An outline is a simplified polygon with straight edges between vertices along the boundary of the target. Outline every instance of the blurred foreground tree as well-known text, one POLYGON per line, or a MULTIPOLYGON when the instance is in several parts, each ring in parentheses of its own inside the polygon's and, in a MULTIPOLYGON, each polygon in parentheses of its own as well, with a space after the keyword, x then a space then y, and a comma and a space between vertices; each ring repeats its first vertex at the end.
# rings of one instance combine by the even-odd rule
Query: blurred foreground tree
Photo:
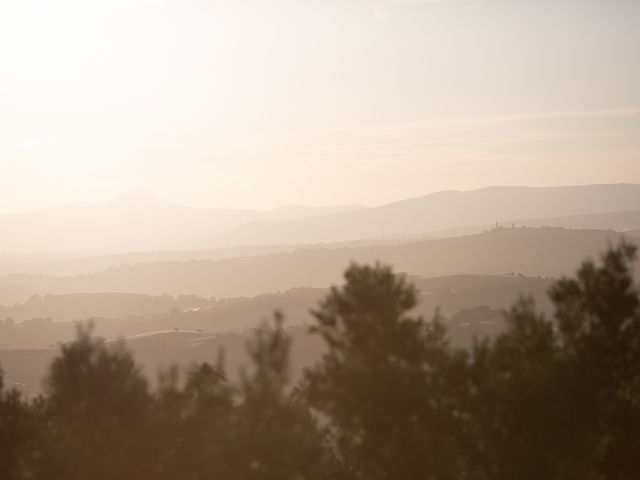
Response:
POLYGON ((345 286, 333 289, 315 313, 317 322, 312 330, 323 337, 328 350, 318 363, 306 372, 307 396, 311 405, 330 420, 340 457, 351 469, 353 478, 380 479, 405 478, 446 479, 582 479, 630 480, 640 475, 640 301, 633 275, 634 247, 624 244, 606 251, 599 266, 587 260, 574 278, 560 279, 549 293, 557 311, 553 319, 546 319, 527 298, 521 300, 506 314, 507 330, 491 339, 478 339, 468 353, 449 348, 440 321, 426 322, 407 313, 416 305, 416 291, 387 267, 354 265, 345 273, 345 286))
POLYGON ((150 391, 139 367, 122 343, 112 343, 93 337, 91 327, 79 328, 77 340, 64 346, 50 368, 44 396, 28 401, 15 390, 5 390, 0 373, 0 478, 43 480, 115 479, 194 480, 217 478, 228 480, 330 479, 359 480, 423 479, 434 480, 635 480, 640 474, 640 298, 633 271, 636 249, 626 244, 607 250, 600 263, 585 262, 574 277, 558 280, 550 292, 556 314, 546 319, 529 299, 520 299, 506 315, 506 330, 492 338, 477 339, 470 350, 454 349, 448 343, 444 323, 437 317, 431 322, 410 314, 419 297, 414 287, 388 267, 352 265, 345 274, 346 284, 333 288, 314 313, 316 321, 311 331, 323 338, 326 348, 318 362, 306 371, 303 381, 296 388, 290 376, 291 342, 279 314, 256 330, 247 346, 251 364, 235 384, 228 381, 222 359, 216 364, 193 365, 182 374, 176 366, 164 372, 155 391, 150 391))
POLYGON ((0 369, 0 478, 10 480, 27 478, 31 475, 33 462, 36 455, 36 440, 40 432, 32 404, 26 401, 20 392, 15 389, 7 390, 4 385, 4 373, 0 369))
POLYGON ((92 336, 92 326, 78 328, 78 338, 73 342, 62 346, 60 356, 53 361, 46 382, 46 404, 47 426, 45 434, 45 449, 47 453, 41 465, 43 478, 67 480, 80 479, 130 479, 149 478, 150 467, 153 463, 153 453, 148 445, 146 436, 151 398, 148 392, 147 383, 129 351, 119 342, 107 344, 104 340, 92 336))
POLYGON ((155 396, 154 410, 153 435, 157 451, 161 452, 156 465, 156 479, 177 480, 194 480, 204 478, 222 478, 226 470, 230 420, 234 408, 233 389, 227 380, 223 362, 221 357, 217 365, 204 363, 187 368, 184 385, 180 385, 180 372, 177 367, 172 367, 161 375, 158 390, 155 396))
POLYGON ((457 399, 453 394, 463 366, 464 354, 453 354, 446 340, 444 327, 436 318, 432 323, 407 314, 417 304, 417 292, 403 277, 394 275, 389 267, 378 265, 371 267, 354 264, 345 273, 346 284, 341 288, 334 287, 314 313, 317 323, 312 331, 322 336, 328 348, 320 362, 306 372, 307 397, 311 405, 330 420, 340 455, 355 478, 380 479, 413 478, 458 478, 460 457, 457 451, 457 399))
POLYGON ((231 431, 233 436, 231 453, 240 469, 227 478, 239 480, 255 479, 266 480, 278 480, 283 478, 302 479, 313 479, 328 478, 330 464, 322 432, 308 407, 291 387, 290 369, 291 339, 283 327, 283 316, 276 312, 272 324, 264 322, 256 331, 253 338, 247 345, 252 364, 251 372, 243 371, 241 376, 240 391, 241 403, 238 408, 231 431))
POLYGON ((530 301, 521 301, 507 314, 508 330, 491 341, 476 342, 470 365, 469 379, 471 383, 467 404, 471 420, 468 431, 475 439, 476 466, 489 478, 498 479, 518 478, 535 480, 540 478, 630 480, 640 476, 640 299, 633 275, 633 263, 636 253, 635 247, 623 244, 604 253, 599 266, 591 261, 585 261, 574 278, 564 278, 555 283, 549 295, 555 307, 555 317, 549 320, 538 314, 530 301))
POLYGON ((560 348, 564 359, 580 387, 576 394, 576 402, 586 403, 585 416, 582 420, 590 426, 589 432, 592 445, 593 470, 599 477, 614 480, 629 480, 640 477, 640 296, 633 272, 633 264, 637 254, 637 247, 624 243, 616 248, 609 249, 602 257, 600 266, 588 261, 581 266, 575 278, 566 278, 557 282, 549 294, 555 305, 560 348))

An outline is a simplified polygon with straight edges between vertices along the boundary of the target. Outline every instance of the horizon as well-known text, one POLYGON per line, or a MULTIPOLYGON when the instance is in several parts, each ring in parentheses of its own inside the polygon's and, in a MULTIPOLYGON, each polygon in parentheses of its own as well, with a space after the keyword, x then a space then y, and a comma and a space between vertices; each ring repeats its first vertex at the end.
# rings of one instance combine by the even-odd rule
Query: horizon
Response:
POLYGON ((496 2, 491 0, 309 0, 244 0, 237 2, 179 2, 175 0, 47 0, 20 0, 0 4, 0 52, 3 58, 0 120, 1 212, 23 212, 74 202, 101 203, 129 188, 142 187, 178 204, 239 209, 270 209, 285 205, 382 204, 444 190, 471 190, 490 185, 551 185, 640 182, 640 67, 638 59, 640 3, 585 0, 496 2))
POLYGON ((22 215, 44 211, 76 206, 97 207, 104 207, 118 200, 124 199, 133 202, 137 201, 136 196, 161 203, 197 210, 222 210, 256 212, 269 212, 291 208, 300 208, 319 209, 335 207, 352 207, 356 209, 368 209, 444 193, 468 193, 491 189, 506 189, 510 188, 539 189, 609 186, 635 186, 640 185, 640 181, 636 182, 623 182, 601 183, 542 185, 486 185, 468 189, 449 189, 439 190, 413 196, 394 199, 388 202, 373 205, 369 205, 359 202, 347 204, 327 204, 317 205, 292 203, 279 205, 269 208, 232 208, 215 205, 193 205, 176 202, 164 197, 149 189, 135 186, 127 188, 104 200, 92 202, 78 200, 59 204, 54 204, 22 211, 12 211, 8 212, 0 211, 0 216, 22 215))
POLYGON ((640 0, 0 0, 0 480, 262 480, 279 479, 636 480, 640 467, 640 141, 640 0))

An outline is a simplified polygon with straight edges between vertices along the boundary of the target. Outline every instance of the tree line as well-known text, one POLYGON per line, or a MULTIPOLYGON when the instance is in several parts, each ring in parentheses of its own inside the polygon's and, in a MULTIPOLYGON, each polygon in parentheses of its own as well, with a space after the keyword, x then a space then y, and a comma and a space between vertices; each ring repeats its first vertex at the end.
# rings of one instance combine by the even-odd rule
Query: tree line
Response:
POLYGON ((428 321, 411 313, 419 299, 415 288, 385 265, 353 265, 346 271, 344 285, 332 289, 316 308, 311 333, 322 338, 326 347, 322 357, 295 383, 289 374, 291 343, 280 313, 256 330, 247 346, 251 364, 235 383, 228 380, 222 355, 216 364, 201 363, 185 369, 171 368, 161 373, 153 389, 124 343, 109 343, 92 335, 91 327, 80 327, 76 341, 64 345, 48 371, 43 394, 30 400, 0 383, 0 478, 44 480, 192 480, 209 479, 232 480, 383 480, 406 479, 445 480, 630 480, 640 478, 640 298, 634 276, 635 247, 623 243, 604 252, 599 262, 585 261, 573 277, 557 280, 549 293, 556 313, 547 319, 530 300, 520 298, 506 314, 507 329, 494 337, 477 339, 470 348, 456 348, 449 344, 445 323, 436 316, 428 321))

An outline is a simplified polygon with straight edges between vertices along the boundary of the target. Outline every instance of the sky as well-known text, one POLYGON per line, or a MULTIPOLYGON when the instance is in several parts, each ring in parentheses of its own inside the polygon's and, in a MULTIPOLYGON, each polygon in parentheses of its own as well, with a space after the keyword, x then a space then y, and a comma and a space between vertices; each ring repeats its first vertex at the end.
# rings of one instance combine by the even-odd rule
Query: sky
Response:
POLYGON ((372 206, 442 190, 466 190, 491 185, 557 185, 640 181, 640 2, 629 0, 27 0, 0 0, 0 213, 20 212, 72 202, 101 203, 129 188, 145 188, 170 201, 200 207, 270 208, 288 204, 326 205, 358 203, 372 206))

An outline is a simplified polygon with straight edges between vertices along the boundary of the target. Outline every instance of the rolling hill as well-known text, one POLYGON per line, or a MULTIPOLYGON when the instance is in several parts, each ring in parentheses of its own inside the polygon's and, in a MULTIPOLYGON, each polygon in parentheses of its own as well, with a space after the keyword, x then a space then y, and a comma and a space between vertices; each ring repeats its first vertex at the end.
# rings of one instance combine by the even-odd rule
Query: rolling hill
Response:
POLYGON ((90 274, 58 277, 25 275, 0 277, 0 297, 4 303, 24 302, 30 295, 115 292, 154 295, 196 295, 206 298, 214 297, 221 298, 248 296, 287 290, 297 287, 324 287, 341 281, 342 273, 351 261, 370 263, 380 261, 393 265, 396 271, 419 276, 430 277, 459 274, 518 274, 548 277, 570 273, 586 257, 595 255, 606 248, 608 244, 619 242, 624 236, 615 232, 592 230, 571 230, 556 228, 524 228, 499 228, 478 235, 391 245, 327 249, 301 249, 297 251, 247 257, 181 262, 166 262, 125 265, 90 274))
MULTIPOLYGON (((534 219, 623 212, 640 209, 640 185, 620 184, 556 187, 490 187, 467 192, 447 191, 367 209, 298 220, 277 222, 265 220, 255 221, 219 235, 212 240, 219 245, 244 245, 297 244, 391 237, 425 234, 475 225, 492 225, 520 219, 534 219)), ((561 223, 556 226, 570 226, 561 223)))
POLYGON ((629 232, 640 229, 640 210, 627 211, 592 214, 576 215, 536 219, 528 219, 512 220, 516 225, 520 226, 541 227, 545 226, 550 227, 559 227, 575 229, 588 229, 613 230, 621 232, 629 232))
POLYGON ((319 207, 291 206, 265 211, 219 209, 196 209, 166 202, 143 190, 129 190, 103 205, 74 204, 22 214, 0 215, 0 230, 11 234, 0 237, 0 251, 4 254, 32 254, 36 252, 50 252, 56 254, 100 254, 139 251, 199 249, 210 247, 207 240, 216 234, 257 219, 276 221, 293 220, 363 208, 358 205, 319 207))
MULTIPOLYGON (((130 315, 122 319, 95 319, 96 335, 112 340, 122 337, 144 367, 149 378, 153 379, 158 369, 174 364, 185 366, 192 362, 215 362, 220 348, 225 351, 229 371, 233 376, 240 367, 248 361, 245 350, 248 335, 261 319, 267 318, 274 309, 279 309, 286 314, 289 333, 294 337, 293 352, 294 376, 317 359, 322 350, 322 345, 317 338, 309 336, 307 327, 313 320, 309 312, 328 292, 327 288, 317 289, 295 289, 282 293, 209 302, 200 308, 171 309, 159 314, 130 315)), ((457 345, 468 345, 472 338, 497 333, 503 326, 501 311, 509 307, 517 296, 524 294, 532 296, 544 310, 549 311, 550 307, 546 296, 551 280, 509 275, 503 276, 457 275, 430 279, 414 277, 410 279, 419 290, 419 304, 414 313, 430 319, 438 307, 445 318, 451 340, 457 345)), ((21 389, 30 394, 37 394, 48 365, 57 353, 59 343, 74 339, 75 323, 70 321, 54 322, 37 319, 16 324, 0 324, 0 364, 6 373, 6 382, 19 384, 21 389)), ((85 313, 101 311, 102 306, 98 304, 91 311, 91 301, 101 297, 91 294, 47 298, 47 304, 59 315, 84 309, 85 313)), ((135 298, 134 309, 145 302, 152 304, 161 298, 135 298)), ((23 306, 25 315, 32 311, 33 305, 29 302, 23 306)))
MULTIPOLYGON (((132 252, 199 250, 235 246, 312 244, 421 235, 477 225, 492 225, 517 219, 541 219, 626 212, 640 209, 640 185, 618 184, 557 187, 490 187, 472 191, 446 191, 371 208, 354 205, 319 207, 290 206, 264 211, 220 209, 196 209, 166 202, 144 191, 136 190, 126 192, 111 201, 99 206, 76 204, 23 214, 0 215, 0 230, 10 233, 0 238, 0 270, 19 272, 15 264, 43 260, 43 254, 33 257, 33 252, 49 252, 50 259, 132 252), (12 260, 8 254, 32 255, 12 260), (1 265, 12 262, 14 266, 8 270, 1 265)), ((610 228, 612 220, 594 218, 590 221, 566 218, 552 223, 518 223, 525 225, 544 225, 586 228, 610 228)), ((623 221, 624 213, 614 224, 637 226, 637 214, 630 223, 623 221)))

